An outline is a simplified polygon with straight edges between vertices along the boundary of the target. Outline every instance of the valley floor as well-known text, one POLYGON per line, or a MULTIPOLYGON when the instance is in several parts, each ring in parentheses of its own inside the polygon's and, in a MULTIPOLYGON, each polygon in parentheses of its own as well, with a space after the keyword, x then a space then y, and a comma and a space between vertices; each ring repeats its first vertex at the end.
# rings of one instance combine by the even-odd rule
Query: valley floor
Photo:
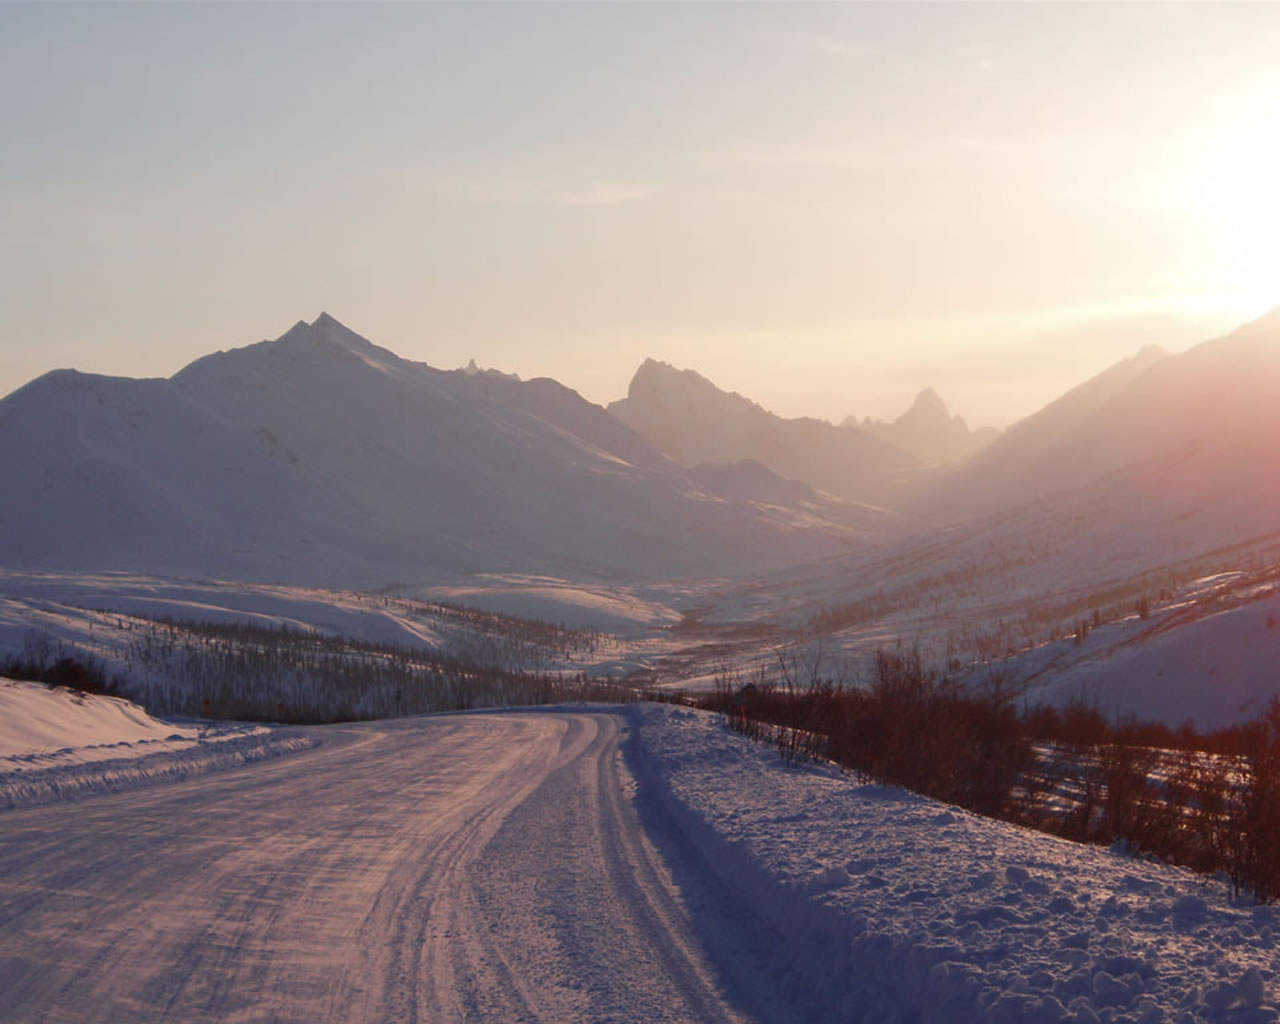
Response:
POLYGON ((1275 1021, 1280 913, 1229 905, 1224 886, 1176 870, 990 822, 901 791, 859 784, 824 766, 790 768, 710 715, 676 707, 639 705, 474 713, 285 731, 314 745, 270 760, 167 782, 153 782, 63 802, 0 812, 0 1020, 579 1021, 1275 1021))

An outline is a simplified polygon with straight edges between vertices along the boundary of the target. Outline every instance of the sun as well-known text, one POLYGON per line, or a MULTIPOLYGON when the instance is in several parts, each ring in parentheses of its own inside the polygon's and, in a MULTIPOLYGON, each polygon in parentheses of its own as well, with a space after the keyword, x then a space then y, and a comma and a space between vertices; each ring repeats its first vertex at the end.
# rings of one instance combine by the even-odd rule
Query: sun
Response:
POLYGON ((1207 222, 1214 276, 1220 283, 1222 296, 1241 316, 1255 316, 1280 305, 1280 80, 1274 80, 1248 95, 1223 102, 1221 118, 1206 135, 1196 174, 1194 201, 1207 222))
POLYGON ((1230 263, 1241 300, 1271 308, 1280 303, 1280 115, 1272 113, 1269 124, 1259 125, 1252 137, 1242 141, 1224 171, 1217 200, 1230 253, 1230 263))

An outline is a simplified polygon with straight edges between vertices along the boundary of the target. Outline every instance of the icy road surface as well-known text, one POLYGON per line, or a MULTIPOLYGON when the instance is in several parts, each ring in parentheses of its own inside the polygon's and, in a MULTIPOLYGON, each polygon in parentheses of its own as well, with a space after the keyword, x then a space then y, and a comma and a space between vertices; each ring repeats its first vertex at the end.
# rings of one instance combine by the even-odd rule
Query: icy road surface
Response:
POLYGON ((560 1024, 757 1021, 778 1024, 1280 1024, 1280 909, 1231 902, 1224 881, 987 820, 900 790, 861 783, 826 765, 786 765, 775 749, 734 734, 720 717, 669 705, 479 713, 306 730, 280 730, 280 740, 322 744, 239 767, 201 756, 180 779, 146 753, 133 773, 113 761, 92 761, 10 794, 18 809, 0 810, 0 1022, 158 1021, 553 1022, 560 1024), (63 776, 77 784, 64 800, 63 776))
MULTIPOLYGON (((722 948, 743 976, 726 978, 708 963, 683 902, 637 815, 645 813, 621 754, 627 719, 615 712, 479 713, 316 730, 326 741, 314 750, 241 769, 79 801, 75 804, 4 812, 0 827, 0 1020, 13 1021, 714 1021, 780 1019, 762 991, 753 1004, 751 951, 722 948)), ((725 895, 708 882, 701 911, 704 923, 725 895)))

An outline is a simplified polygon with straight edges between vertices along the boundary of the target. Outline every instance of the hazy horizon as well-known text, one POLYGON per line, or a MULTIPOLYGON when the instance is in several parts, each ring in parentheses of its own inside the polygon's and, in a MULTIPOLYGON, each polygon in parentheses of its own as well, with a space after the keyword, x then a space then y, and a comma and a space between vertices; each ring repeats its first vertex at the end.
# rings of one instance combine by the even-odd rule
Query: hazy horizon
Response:
POLYGON ((972 425, 1007 425, 1148 343, 1179 351, 1280 305, 1280 203, 1272 184, 1280 175, 1280 8, 1267 5, 11 5, 0 6, 0 81, 4 86, 0 261, 0 395, 57 366, 129 376, 167 376, 201 355, 275 336, 324 309, 381 346, 445 369, 467 363, 559 380, 600 404, 620 397, 645 356, 694 370, 784 416, 896 418, 929 385, 972 425))

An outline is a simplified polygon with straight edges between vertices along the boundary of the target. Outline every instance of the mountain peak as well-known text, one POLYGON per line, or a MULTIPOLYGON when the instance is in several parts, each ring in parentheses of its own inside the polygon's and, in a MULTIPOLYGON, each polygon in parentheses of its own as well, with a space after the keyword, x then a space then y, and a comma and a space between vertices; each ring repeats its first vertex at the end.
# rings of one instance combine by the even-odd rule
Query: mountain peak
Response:
POLYGON ((283 342, 287 340, 304 338, 309 335, 313 326, 300 318, 294 325, 281 335, 275 340, 283 342))
POLYGON ((300 319, 287 331, 275 340, 280 341, 303 339, 325 338, 334 339, 344 336, 360 337, 328 313, 323 312, 310 322, 300 319))
POLYGON ((646 357, 633 376, 633 380, 639 378, 660 378, 667 377, 674 378, 685 377, 703 379, 696 371, 682 370, 667 362, 650 357, 646 357))
POLYGON ((991 441, 995 432, 987 427, 973 432, 961 416, 951 414, 945 402, 933 387, 927 387, 919 392, 908 410, 892 422, 880 422, 867 417, 860 425, 851 418, 845 421, 893 444, 925 464, 939 464, 959 461, 969 457, 991 441))
POLYGON ((468 377, 497 379, 518 382, 522 379, 518 374, 505 372, 492 368, 485 368, 478 365, 473 356, 465 367, 461 367, 457 372, 468 377))
POLYGON ((860 432, 842 431, 827 422, 809 418, 788 419, 776 415, 740 393, 726 391, 693 370, 680 369, 650 357, 643 362, 631 380, 627 397, 610 404, 607 410, 673 460, 691 468, 703 463, 733 465, 744 459, 755 461, 771 472, 853 500, 879 502, 893 490, 895 473, 914 465, 914 460, 892 446, 860 432))
POLYGON ((382 350, 326 312, 321 312, 311 323, 301 320, 272 343, 285 349, 318 349, 354 355, 366 361, 381 364, 390 353, 382 350))
POLYGON ((735 393, 722 392, 710 381, 695 371, 686 369, 682 370, 668 363, 651 358, 646 358, 633 376, 628 389, 628 399, 637 400, 652 399, 662 395, 662 400, 684 400, 693 395, 709 396, 728 394, 731 398, 748 401, 735 393))
POLYGON ((214 353, 197 359, 174 375, 173 380, 187 387, 239 387, 247 372, 264 379, 295 375, 304 368, 361 363, 380 371, 389 372, 401 362, 395 354, 379 347, 348 328, 329 314, 323 312, 310 323, 300 320, 277 338, 238 348, 214 353))
POLYGON ((926 387, 916 397, 911 407, 903 418, 920 418, 927 417, 931 419, 941 418, 950 421, 950 413, 944 401, 933 387, 926 387))
POLYGON ((322 312, 310 325, 312 330, 318 332, 327 339, 350 348, 370 349, 375 348, 373 344, 326 312, 322 312))

